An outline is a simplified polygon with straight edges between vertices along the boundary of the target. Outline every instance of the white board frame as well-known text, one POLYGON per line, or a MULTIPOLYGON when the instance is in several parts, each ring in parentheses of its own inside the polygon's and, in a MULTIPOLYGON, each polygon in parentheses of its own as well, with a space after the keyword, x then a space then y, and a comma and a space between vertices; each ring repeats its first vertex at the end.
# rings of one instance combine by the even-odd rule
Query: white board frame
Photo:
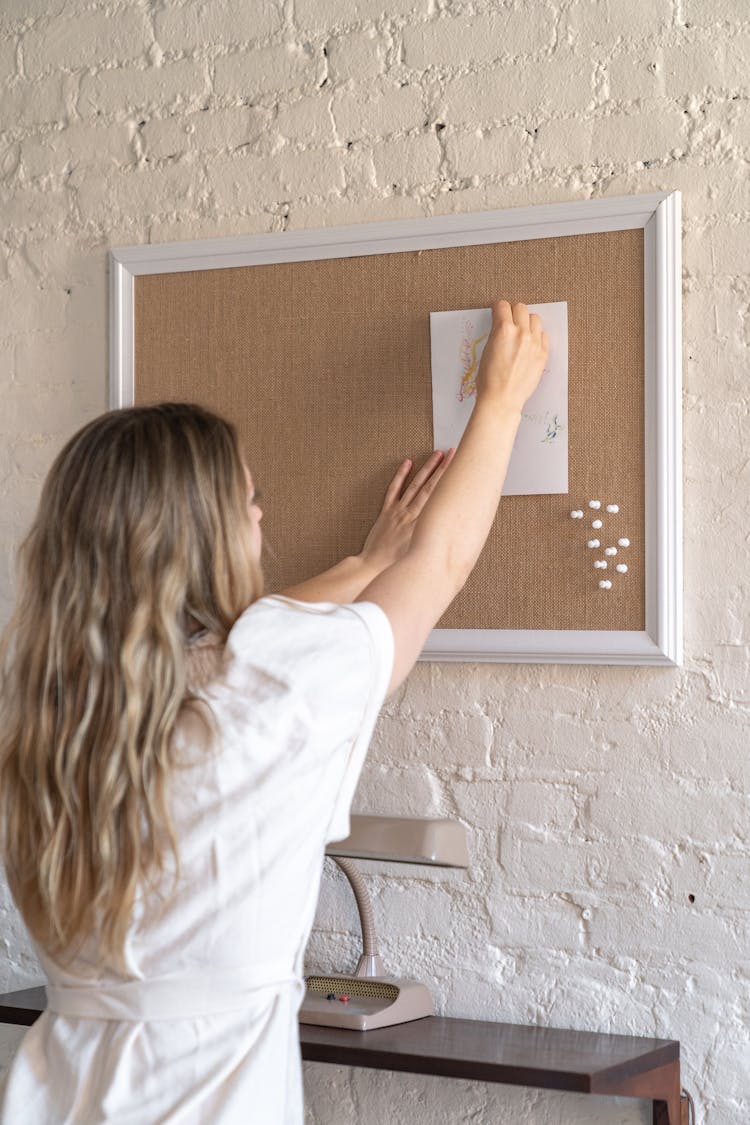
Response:
POLYGON ((115 248, 110 253, 110 345, 109 408, 129 406, 134 402, 134 279, 140 275, 214 269, 555 237, 640 228, 644 229, 645 430, 645 558, 646 630, 640 631, 438 629, 431 633, 420 660, 659 665, 679 665, 682 661, 681 267, 681 192, 671 191, 418 219, 370 223, 320 229, 115 248))

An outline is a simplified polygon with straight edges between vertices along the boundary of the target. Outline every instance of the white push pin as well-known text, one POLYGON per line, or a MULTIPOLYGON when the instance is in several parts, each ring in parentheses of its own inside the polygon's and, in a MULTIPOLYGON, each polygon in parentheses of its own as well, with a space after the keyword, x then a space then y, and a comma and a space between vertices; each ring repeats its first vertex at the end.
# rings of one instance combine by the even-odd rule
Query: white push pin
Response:
POLYGON ((572 519, 582 519, 584 514, 582 510, 573 510, 570 514, 572 519))
POLYGON ((620 573, 627 573, 628 569, 627 565, 621 563, 616 565, 616 571, 620 573))
POLYGON ((611 589, 613 583, 609 580, 604 579, 599 581, 599 588, 604 589, 611 589))
POLYGON ((604 549, 605 555, 610 556, 615 556, 617 553, 617 548, 613 547, 609 547, 604 549))
POLYGON ((589 508, 596 510, 600 509, 601 505, 601 501, 597 500, 590 500, 588 503, 589 508))
POLYGON ((616 504, 611 504, 606 506, 606 511, 609 513, 615 514, 619 512, 619 506, 616 504))
POLYGON ((628 547, 630 544, 630 540, 627 538, 621 538, 617 540, 618 546, 623 547, 628 547))
POLYGON ((597 530, 601 528, 602 526, 602 521, 598 519, 597 519, 593 521, 591 527, 597 530))
POLYGON ((594 567, 598 569, 607 569, 607 562, 604 560, 594 560, 594 567))
POLYGON ((599 539, 592 539, 587 542, 587 548, 597 548, 601 545, 599 539))

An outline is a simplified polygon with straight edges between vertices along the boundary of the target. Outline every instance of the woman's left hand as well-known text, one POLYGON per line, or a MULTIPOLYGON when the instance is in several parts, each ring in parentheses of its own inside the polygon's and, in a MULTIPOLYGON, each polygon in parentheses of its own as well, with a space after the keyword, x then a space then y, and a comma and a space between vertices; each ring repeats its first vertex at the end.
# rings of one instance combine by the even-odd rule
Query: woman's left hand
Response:
POLYGON ((400 559, 408 550, 416 522, 427 501, 453 458, 455 450, 451 449, 445 454, 437 449, 415 474, 412 480, 404 486, 414 463, 408 458, 400 465, 388 488, 381 511, 368 535, 360 556, 361 560, 379 573, 400 559))

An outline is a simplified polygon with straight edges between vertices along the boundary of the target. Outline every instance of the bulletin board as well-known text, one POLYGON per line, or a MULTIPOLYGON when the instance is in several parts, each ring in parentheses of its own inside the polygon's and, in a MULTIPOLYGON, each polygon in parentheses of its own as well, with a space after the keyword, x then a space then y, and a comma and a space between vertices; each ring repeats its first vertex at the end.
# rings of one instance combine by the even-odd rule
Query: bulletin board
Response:
MULTIPOLYGON (((132 384, 120 402, 194 401, 221 414, 236 424, 244 454, 264 497, 265 571, 269 590, 282 590, 359 551, 396 467, 406 455, 420 463, 433 449, 429 312, 486 306, 497 297, 528 303, 568 302, 569 372, 569 494, 503 497, 486 545, 471 577, 442 619, 431 639, 439 657, 493 659, 505 636, 529 640, 532 650, 515 657, 534 659, 533 638, 568 638, 571 660, 583 635, 608 657, 607 638, 637 649, 650 634, 649 538, 655 531, 647 507, 655 483, 649 457, 649 276, 646 259, 652 251, 645 223, 549 235, 550 225, 517 224, 493 240, 411 248, 398 238, 367 239, 368 252, 337 251, 329 230, 325 254, 207 268, 153 269, 132 276, 132 384), (606 539, 628 538, 627 571, 609 590, 601 590, 586 542, 594 514, 606 520, 606 539), (618 505, 618 514, 592 513, 586 506, 591 498, 618 505), (495 638, 494 650, 483 652, 470 646, 475 637, 495 638), (584 520, 571 520, 571 510, 584 508, 584 520), (450 652, 440 652, 441 637, 448 639, 450 652)), ((367 233, 398 232, 399 224, 370 224, 367 233)))

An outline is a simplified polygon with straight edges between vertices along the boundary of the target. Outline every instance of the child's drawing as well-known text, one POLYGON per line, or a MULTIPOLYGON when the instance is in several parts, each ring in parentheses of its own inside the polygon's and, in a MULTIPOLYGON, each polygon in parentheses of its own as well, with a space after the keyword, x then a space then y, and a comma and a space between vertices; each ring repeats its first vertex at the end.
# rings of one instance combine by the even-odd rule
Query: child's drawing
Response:
MULTIPOLYGON (((552 414, 548 412, 542 413, 523 410, 522 417, 528 425, 536 427, 539 431, 539 440, 544 443, 554 442, 560 433, 565 431, 567 427, 559 418, 557 413, 552 414)), ((542 380, 549 375, 550 369, 548 365, 542 375, 542 380)))
MULTIPOLYGON (((538 388, 526 404, 506 476, 503 495, 568 493, 567 391, 568 373, 567 301, 527 306, 529 311, 539 313, 550 340, 549 359, 538 388)), ((481 356, 491 325, 491 312, 488 308, 430 313, 433 398, 434 447, 444 449, 457 445, 473 408, 481 356)))
POLYGON ((562 428, 557 415, 555 414, 551 422, 547 423, 546 433, 542 441, 546 443, 552 442, 558 435, 562 428))
POLYGON ((460 357, 462 368, 460 387, 458 393, 458 400, 462 401, 467 397, 473 396, 476 392, 476 376, 479 364, 477 349, 487 340, 487 333, 474 338, 474 327, 471 321, 467 320, 464 325, 463 336, 460 349, 460 357))

